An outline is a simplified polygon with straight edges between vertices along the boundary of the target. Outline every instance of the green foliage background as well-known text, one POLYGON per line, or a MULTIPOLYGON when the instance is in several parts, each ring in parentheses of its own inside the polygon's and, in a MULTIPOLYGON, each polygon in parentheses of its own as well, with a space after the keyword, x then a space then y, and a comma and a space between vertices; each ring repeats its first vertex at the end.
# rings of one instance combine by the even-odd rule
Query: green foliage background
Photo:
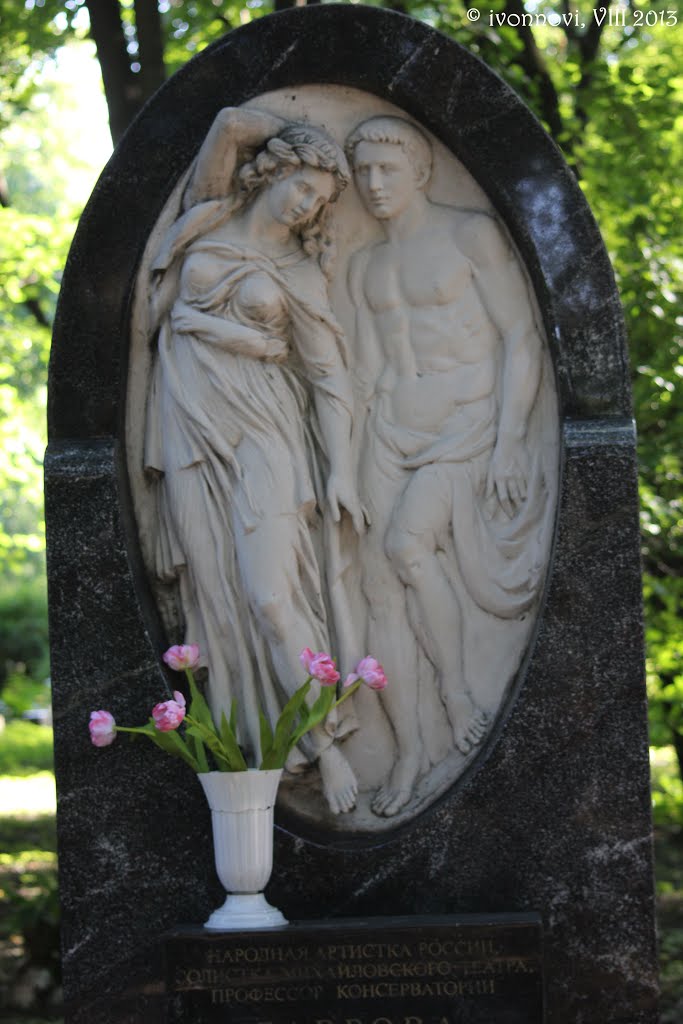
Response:
MULTIPOLYGON (((614 265, 629 334, 641 465, 640 483, 652 739, 655 745, 673 744, 683 764, 683 580, 683 532, 681 446, 683 431, 683 310, 681 304, 683 244, 683 16, 669 0, 622 5, 624 25, 597 24, 590 4, 553 0, 543 6, 534 0, 474 0, 481 19, 469 22, 464 0, 408 1, 388 5, 424 20, 463 43, 493 66, 537 113, 574 169, 601 228, 614 265), (498 25, 494 15, 576 14, 571 27, 498 25), (657 25, 644 24, 646 11, 654 11, 657 25)), ((41 494, 41 461, 44 444, 45 383, 51 321, 69 241, 88 189, 74 189, 74 178, 89 173, 70 157, 70 140, 62 123, 65 111, 73 102, 49 70, 59 47, 72 47, 88 35, 88 7, 94 12, 96 0, 0 0, 0 127, 3 143, 0 160, 0 572, 0 684, 23 666, 26 674, 46 672, 35 644, 45 644, 43 591, 44 551, 41 494)), ((121 0, 117 6, 122 47, 114 54, 114 32, 96 39, 102 67, 117 58, 124 81, 139 106, 159 80, 227 30, 272 10, 272 3, 261 0, 121 0)), ((110 84, 106 94, 112 111, 117 89, 110 84)), ((276 8, 288 6, 291 0, 274 0, 276 8)))

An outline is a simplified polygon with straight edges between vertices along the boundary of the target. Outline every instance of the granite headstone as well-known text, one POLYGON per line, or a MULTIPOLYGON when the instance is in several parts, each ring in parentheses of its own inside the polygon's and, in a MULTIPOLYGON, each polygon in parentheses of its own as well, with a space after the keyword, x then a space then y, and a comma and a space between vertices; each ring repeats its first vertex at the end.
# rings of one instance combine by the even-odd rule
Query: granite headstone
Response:
MULTIPOLYGON (((412 941, 453 943, 459 929, 499 929, 495 955, 523 964, 506 1000, 472 983, 472 969, 451 961, 447 998, 467 999, 447 1020, 546 1021, 550 1024, 655 1024, 656 975, 634 435, 623 324, 613 276, 598 230, 568 167, 529 111, 489 69, 455 43, 410 18, 372 8, 327 5, 285 12, 238 29, 204 51, 168 82, 133 124, 106 168, 83 216, 65 271, 50 365, 46 508, 66 1017, 68 1024, 129 1024, 180 1019, 210 1021, 230 983, 202 987, 201 974, 209 945, 230 962, 229 940, 176 929, 201 922, 220 899, 212 862, 209 813, 195 778, 147 744, 118 741, 104 756, 87 741, 87 712, 104 706, 125 722, 139 722, 175 681, 161 671, 159 655, 174 638, 150 582, 131 468, 130 369, 135 377, 136 292, 150 239, 220 110, 317 89, 358 91, 410 118, 466 170, 509 235, 527 276, 553 366, 558 482, 552 548, 522 661, 503 690, 493 721, 473 757, 402 817, 386 816, 381 829, 331 826, 325 816, 306 818, 295 801, 281 809, 270 898, 296 926, 262 941, 258 948, 331 946, 334 930, 384 950, 383 937, 405 929, 405 951, 368 957, 375 971, 408 961, 412 941)), ((311 974, 321 973, 321 1002, 296 1008, 323 1021, 341 1019, 329 986, 344 983, 316 960, 311 974)), ((371 1002, 348 1016, 361 1020, 403 1020, 395 1006, 371 1002)), ((442 1006, 413 1003, 402 1016, 437 1020, 442 1006)), ((257 971, 249 991, 263 991, 257 971)))

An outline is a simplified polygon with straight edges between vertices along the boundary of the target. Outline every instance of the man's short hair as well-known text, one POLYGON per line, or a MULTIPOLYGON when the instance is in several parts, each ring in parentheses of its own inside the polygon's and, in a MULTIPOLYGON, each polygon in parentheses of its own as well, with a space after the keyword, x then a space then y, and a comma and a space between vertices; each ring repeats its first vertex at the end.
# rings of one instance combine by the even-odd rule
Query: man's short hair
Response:
POLYGON ((347 156, 352 166, 356 146, 362 141, 399 145, 410 161, 418 178, 428 181, 431 175, 432 165, 432 148, 424 134, 413 124, 401 118, 389 116, 379 116, 368 119, 357 126, 347 139, 345 147, 347 156))

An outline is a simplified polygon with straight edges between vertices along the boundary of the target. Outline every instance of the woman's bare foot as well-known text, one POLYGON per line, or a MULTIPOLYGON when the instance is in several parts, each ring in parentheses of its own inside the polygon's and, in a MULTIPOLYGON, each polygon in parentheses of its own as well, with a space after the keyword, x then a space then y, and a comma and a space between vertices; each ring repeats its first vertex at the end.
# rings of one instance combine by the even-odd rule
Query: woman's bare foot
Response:
POLYGON ((323 786, 323 793, 333 814, 347 813, 355 807, 358 793, 358 784, 355 776, 348 762, 337 746, 333 744, 325 749, 319 756, 318 764, 323 786))
POLYGON ((389 817, 395 815, 411 798, 419 772, 420 758, 420 752, 415 750, 404 756, 399 756, 392 769, 388 779, 379 789, 372 802, 372 809, 375 814, 389 817))

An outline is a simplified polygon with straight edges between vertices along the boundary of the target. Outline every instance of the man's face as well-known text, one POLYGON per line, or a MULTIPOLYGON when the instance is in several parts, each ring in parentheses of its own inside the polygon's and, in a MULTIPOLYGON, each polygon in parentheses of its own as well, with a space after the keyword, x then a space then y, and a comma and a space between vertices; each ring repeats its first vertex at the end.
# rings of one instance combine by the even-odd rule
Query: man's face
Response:
POLYGON ((356 145, 353 158, 354 177, 358 191, 368 211, 379 220, 390 219, 400 215, 410 204, 418 188, 416 171, 400 145, 391 143, 381 143, 362 141, 356 145))

